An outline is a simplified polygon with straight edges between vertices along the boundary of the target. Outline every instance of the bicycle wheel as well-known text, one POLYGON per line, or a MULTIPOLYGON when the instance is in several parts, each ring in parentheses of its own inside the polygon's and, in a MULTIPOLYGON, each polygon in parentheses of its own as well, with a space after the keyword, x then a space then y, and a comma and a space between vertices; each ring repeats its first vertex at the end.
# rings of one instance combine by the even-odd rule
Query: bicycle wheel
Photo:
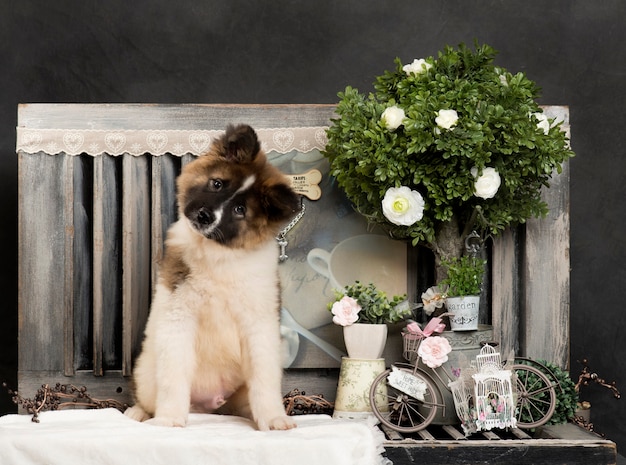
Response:
POLYGON ((373 382, 370 391, 370 404, 374 414, 382 424, 398 432, 411 433, 424 429, 432 422, 437 412, 437 408, 442 406, 441 401, 441 396, 434 382, 424 373, 407 368, 399 367, 394 367, 404 380, 408 380, 408 384, 419 389, 418 399, 407 392, 414 392, 416 389, 407 389, 406 385, 401 389, 391 384, 389 378, 393 370, 388 369, 377 376, 373 382))
POLYGON ((535 428, 544 424, 549 421, 555 410, 556 406, 556 393, 553 384, 546 375, 536 368, 532 366, 524 364, 515 364, 512 368, 517 378, 516 382, 518 394, 517 403, 517 427, 525 429, 535 428))

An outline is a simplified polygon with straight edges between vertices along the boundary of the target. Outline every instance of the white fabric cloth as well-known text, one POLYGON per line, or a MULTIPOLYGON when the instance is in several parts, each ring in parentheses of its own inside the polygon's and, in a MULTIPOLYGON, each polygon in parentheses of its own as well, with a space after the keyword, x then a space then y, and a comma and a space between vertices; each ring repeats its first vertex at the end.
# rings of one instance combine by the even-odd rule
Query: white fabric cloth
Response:
POLYGON ((305 465, 378 465, 383 462, 382 432, 366 421, 338 420, 325 415, 307 415, 294 417, 299 427, 291 430, 262 432, 255 429, 250 421, 239 417, 205 414, 191 414, 186 428, 175 428, 152 426, 131 420, 115 409, 97 410, 72 410, 43 412, 39 415, 40 423, 31 422, 31 415, 8 415, 0 418, 0 465, 54 464, 107 465, 157 465, 161 464, 174 465, 262 465, 266 464, 305 465))

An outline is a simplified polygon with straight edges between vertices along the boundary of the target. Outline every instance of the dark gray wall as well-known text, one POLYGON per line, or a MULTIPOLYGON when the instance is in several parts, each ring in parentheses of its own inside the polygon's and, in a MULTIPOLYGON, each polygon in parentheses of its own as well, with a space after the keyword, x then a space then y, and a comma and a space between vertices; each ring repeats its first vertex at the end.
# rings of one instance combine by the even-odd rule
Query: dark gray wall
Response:
MULTIPOLYGON (((0 0, 0 215, 2 219, 0 259, 0 378, 15 383, 17 315, 16 280, 17 254, 15 123, 18 102, 291 103, 335 103, 336 93, 349 84, 367 91, 375 75, 392 66, 395 55, 406 61, 436 53, 445 44, 472 43, 475 38, 500 50, 499 64, 513 71, 524 71, 543 87, 542 103, 570 105, 575 159, 571 163, 572 217, 571 365, 574 373, 578 370, 577 360, 585 356, 602 376, 616 380, 626 391, 626 346, 624 339, 626 320, 620 293, 626 280, 626 222, 623 178, 626 165, 623 134, 626 123, 626 51, 626 3, 619 0, 586 1, 582 0, 415 0, 366 2, 361 0, 270 1, 116 0, 0 0)), ((587 391, 592 402, 595 427, 626 449, 626 402, 613 399, 596 387, 587 391)), ((8 397, 0 394, 0 412, 12 411, 8 397)))

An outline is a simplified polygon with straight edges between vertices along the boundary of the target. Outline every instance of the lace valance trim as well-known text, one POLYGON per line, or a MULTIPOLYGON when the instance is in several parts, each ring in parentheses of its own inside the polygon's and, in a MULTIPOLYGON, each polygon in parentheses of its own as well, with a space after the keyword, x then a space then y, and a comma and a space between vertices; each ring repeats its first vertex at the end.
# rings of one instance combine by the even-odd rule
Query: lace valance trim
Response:
MULTIPOLYGON (((34 153, 43 152, 50 155, 64 154, 73 155, 87 154, 93 156, 104 154, 118 156, 126 153, 137 156, 147 153, 157 156, 168 154, 179 156, 188 154, 201 155, 207 151, 213 139, 223 134, 223 130, 111 130, 57 129, 36 129, 17 127, 16 152, 34 153)), ((327 143, 326 127, 298 127, 294 128, 255 128, 263 149, 267 152, 288 153, 294 151, 306 153, 316 149, 321 151, 327 143)))

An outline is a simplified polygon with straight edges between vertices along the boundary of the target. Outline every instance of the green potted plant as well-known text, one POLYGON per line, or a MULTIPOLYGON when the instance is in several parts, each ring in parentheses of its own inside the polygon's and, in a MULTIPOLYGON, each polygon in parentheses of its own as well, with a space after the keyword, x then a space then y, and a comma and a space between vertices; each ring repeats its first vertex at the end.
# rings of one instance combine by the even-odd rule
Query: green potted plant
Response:
POLYGON ((422 294, 422 300, 425 312, 429 315, 437 314, 436 310, 445 304, 450 322, 451 329, 455 331, 463 331, 476 330, 478 326, 479 305, 486 260, 472 255, 451 258, 443 261, 443 265, 447 271, 447 277, 440 282, 438 286, 432 287, 422 294))
POLYGON ((460 257, 464 251, 464 241, 472 231, 477 231, 482 241, 503 231, 506 227, 523 223, 529 218, 546 215, 547 207, 540 194, 543 187, 548 186, 552 172, 560 172, 562 164, 574 155, 559 121, 548 118, 538 104, 539 87, 522 73, 513 73, 493 64, 497 52, 490 46, 476 44, 474 51, 462 44, 457 48, 447 46, 435 57, 415 60, 407 65, 397 58, 395 68, 376 77, 373 93, 363 94, 350 86, 340 93, 335 117, 327 131, 328 141, 324 153, 330 162, 331 173, 359 212, 371 222, 382 227, 392 237, 427 246, 435 253, 435 282, 441 282, 447 273, 442 261, 460 257))
POLYGON ((355 283, 335 292, 336 298, 334 302, 329 303, 329 309, 333 315, 333 323, 343 326, 344 340, 350 358, 377 359, 382 355, 387 337, 387 324, 397 323, 411 316, 413 311, 405 296, 396 295, 390 298, 372 283, 366 285, 356 280, 355 283))

